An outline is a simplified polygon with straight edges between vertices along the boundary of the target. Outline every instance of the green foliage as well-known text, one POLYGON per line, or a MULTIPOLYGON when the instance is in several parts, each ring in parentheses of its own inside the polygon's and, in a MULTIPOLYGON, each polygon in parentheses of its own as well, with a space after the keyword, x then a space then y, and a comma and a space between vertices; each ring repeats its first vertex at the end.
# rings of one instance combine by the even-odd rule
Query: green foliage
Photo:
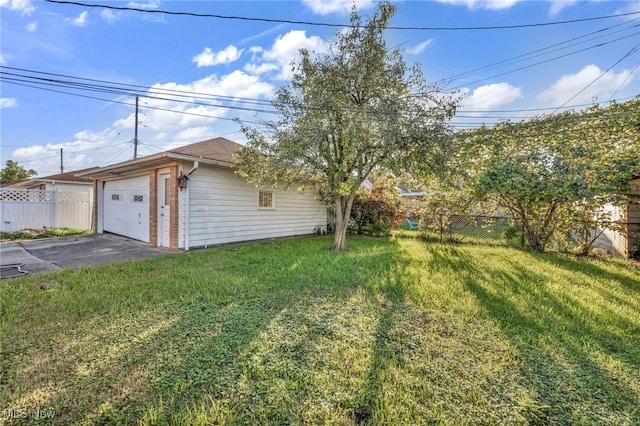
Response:
POLYGON ((455 241, 461 237, 454 236, 454 224, 463 222, 469 226, 478 224, 478 218, 488 215, 496 209, 492 204, 480 199, 470 186, 465 184, 464 177, 460 176, 455 182, 450 179, 432 179, 429 183, 428 194, 421 202, 416 214, 419 219, 423 233, 427 234, 434 233, 439 236, 440 241, 455 241))
POLYGON ((40 230, 26 229, 20 231, 10 232, 0 231, 0 240, 9 240, 13 241, 18 240, 26 240, 65 236, 91 233, 91 231, 77 229, 61 228, 45 228, 40 230))
POLYGON ((447 147, 447 121, 453 115, 456 105, 451 96, 444 94, 435 86, 427 86, 419 66, 407 67, 398 48, 389 49, 383 35, 396 8, 385 1, 365 24, 353 9, 350 28, 335 34, 335 39, 323 54, 301 50, 301 59, 293 65, 294 74, 291 83, 279 89, 273 104, 282 117, 278 120, 265 122, 258 128, 242 127, 250 144, 237 158, 238 173, 256 185, 317 185, 324 198, 334 205, 336 230, 334 241, 334 249, 345 249, 345 236, 353 202, 358 189, 374 169, 380 168, 398 172, 413 167, 428 170, 443 163, 439 160, 447 147))
POLYGON ((352 229, 355 233, 372 235, 378 237, 390 236, 392 229, 397 229, 399 225, 405 218, 397 192, 389 180, 383 180, 378 178, 369 192, 363 188, 358 192, 354 201, 351 213, 351 219, 354 225, 352 229))
MULTIPOLYGON (((465 133, 469 153, 467 158, 472 158, 475 169, 475 185, 480 195, 492 198, 501 206, 509 210, 519 221, 529 246, 536 250, 543 251, 555 233, 565 234, 575 232, 583 236, 581 243, 582 251, 588 250, 590 233, 585 231, 585 218, 594 217, 598 209, 605 203, 619 204, 624 202, 623 194, 628 186, 632 174, 640 169, 640 139, 637 135, 637 112, 640 108, 640 97, 622 104, 612 103, 605 109, 597 105, 580 112, 570 111, 555 115, 538 117, 518 123, 503 122, 490 129, 485 128, 465 133)), ((595 220, 591 231, 607 222, 595 220)))
POLYGON ((6 160, 6 166, 0 170, 0 184, 7 184, 21 182, 29 179, 32 177, 37 175, 37 171, 32 169, 28 170, 21 166, 16 162, 12 160, 6 160))

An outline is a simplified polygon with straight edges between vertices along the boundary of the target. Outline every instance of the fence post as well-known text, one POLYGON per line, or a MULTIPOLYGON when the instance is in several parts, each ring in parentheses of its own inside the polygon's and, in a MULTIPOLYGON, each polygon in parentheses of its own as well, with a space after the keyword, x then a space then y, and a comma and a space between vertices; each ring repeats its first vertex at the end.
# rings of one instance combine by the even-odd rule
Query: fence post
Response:
POLYGON ((52 205, 51 212, 51 220, 52 228, 57 228, 57 215, 58 193, 58 187, 56 186, 52 194, 51 201, 52 205))

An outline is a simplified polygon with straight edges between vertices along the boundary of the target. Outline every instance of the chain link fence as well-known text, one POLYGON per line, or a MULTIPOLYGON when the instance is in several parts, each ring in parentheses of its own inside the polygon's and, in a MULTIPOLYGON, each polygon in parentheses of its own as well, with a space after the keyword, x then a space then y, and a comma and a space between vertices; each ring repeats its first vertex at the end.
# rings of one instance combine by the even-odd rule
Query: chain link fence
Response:
POLYGON ((437 216, 421 217, 419 223, 419 229, 424 232, 426 237, 436 239, 442 242, 457 242, 471 239, 486 240, 493 240, 497 241, 512 237, 518 232, 517 225, 513 218, 504 216, 475 216, 443 215, 435 215, 437 216))
MULTIPOLYGON (((420 218, 418 228, 426 238, 443 242, 459 242, 494 243, 513 244, 523 246, 527 244, 519 222, 515 218, 507 216, 471 216, 449 215, 437 215, 420 218)), ((595 240, 592 245, 592 249, 598 247, 612 254, 620 255, 625 257, 640 258, 640 222, 629 222, 627 223, 617 223, 617 230, 603 229, 594 229, 593 236, 595 240)), ((556 239, 551 242, 561 251, 567 250, 573 243, 577 243, 578 237, 574 235, 567 235, 563 242, 556 239)))

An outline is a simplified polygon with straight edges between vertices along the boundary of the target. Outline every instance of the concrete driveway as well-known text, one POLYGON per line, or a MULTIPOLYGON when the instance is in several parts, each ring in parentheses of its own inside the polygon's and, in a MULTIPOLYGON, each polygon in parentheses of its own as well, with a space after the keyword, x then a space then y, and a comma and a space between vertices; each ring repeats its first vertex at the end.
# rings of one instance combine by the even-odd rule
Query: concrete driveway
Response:
MULTIPOLYGON (((67 268, 75 269, 84 265, 96 265, 138 259, 143 259, 177 253, 164 248, 151 247, 146 243, 111 234, 101 234, 103 235, 74 236, 4 243, 0 244, 0 263, 3 265, 25 263, 21 269, 31 274, 39 273, 67 268)), ((16 271, 2 271, 2 277, 16 275, 16 271)))

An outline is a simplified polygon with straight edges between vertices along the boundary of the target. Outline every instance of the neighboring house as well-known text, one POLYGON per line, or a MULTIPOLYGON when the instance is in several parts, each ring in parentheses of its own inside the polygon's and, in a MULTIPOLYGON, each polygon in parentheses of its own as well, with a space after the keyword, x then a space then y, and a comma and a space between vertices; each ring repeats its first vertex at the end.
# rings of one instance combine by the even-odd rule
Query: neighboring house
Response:
POLYGON ((417 188, 416 189, 407 187, 406 185, 401 185, 397 187, 397 189, 400 196, 405 209, 408 216, 412 217, 416 216, 416 212, 420 209, 425 197, 432 196, 436 193, 432 193, 434 192, 427 193, 417 188))
POLYGON ((99 169, 95 167, 42 177, 34 178, 24 181, 7 185, 3 185, 3 188, 30 189, 45 190, 52 190, 74 192, 89 192, 92 198, 93 188, 93 180, 87 178, 78 176, 78 174, 87 173, 99 169))
POLYGON ((225 138, 218 138, 101 168, 92 172, 84 173, 83 177, 95 179, 95 213, 97 221, 94 231, 98 233, 110 232, 146 242, 152 245, 186 250, 226 243, 308 234, 326 230, 327 218, 326 206, 318 199, 316 191, 298 192, 294 190, 284 191, 267 188, 255 188, 233 172, 234 154, 244 147, 225 138))
POLYGON ((609 230, 605 230, 594 244, 600 247, 605 248, 614 253, 626 257, 631 257, 640 258, 640 174, 637 174, 632 177, 630 187, 630 192, 624 195, 629 199, 627 205, 621 207, 617 206, 608 205, 604 207, 605 211, 610 212, 612 221, 619 221, 622 225, 620 230, 616 231, 609 230))

